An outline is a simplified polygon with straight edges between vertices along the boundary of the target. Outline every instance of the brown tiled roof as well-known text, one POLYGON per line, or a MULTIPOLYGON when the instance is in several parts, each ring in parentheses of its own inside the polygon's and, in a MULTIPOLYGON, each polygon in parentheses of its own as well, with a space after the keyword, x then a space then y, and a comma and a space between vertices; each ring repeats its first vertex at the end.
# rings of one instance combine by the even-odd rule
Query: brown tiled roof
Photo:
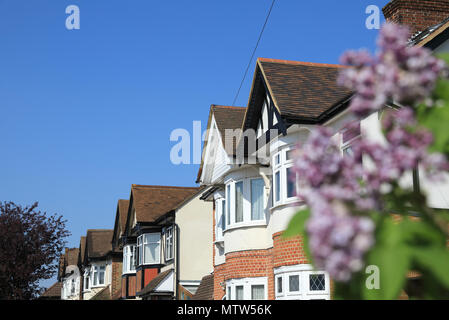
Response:
POLYGON ((66 266, 75 265, 77 265, 78 261, 79 252, 79 248, 68 248, 66 251, 66 266))
POLYGON ((79 263, 82 264, 84 263, 85 255, 86 242, 86 238, 85 236, 81 236, 80 240, 80 244, 79 257, 80 258, 79 263))
POLYGON ((153 222, 163 215, 175 209, 187 198, 193 195, 199 191, 199 187, 184 187, 162 186, 135 185, 133 184, 131 189, 134 209, 136 213, 136 218, 138 222, 153 222))
POLYGON ((120 199, 119 201, 118 199, 118 205, 119 221, 122 232, 125 230, 126 221, 128 212, 129 204, 129 200, 120 199))
POLYGON ((106 256, 112 249, 112 242, 111 244, 113 234, 113 230, 105 229, 96 229, 92 230, 88 230, 86 238, 87 253, 89 258, 98 258, 106 256))
MULTIPOLYGON (((220 133, 223 145, 228 155, 233 155, 235 152, 235 143, 232 144, 232 149, 227 147, 225 140, 226 136, 225 131, 227 129, 241 129, 245 115, 246 108, 244 107, 225 106, 219 105, 211 105, 208 119, 207 130, 210 130, 212 115, 214 116, 217 126, 218 130, 220 133)), ((202 171, 203 167, 204 153, 202 159, 202 160, 197 176, 197 183, 201 176, 202 171)), ((206 148, 208 142, 206 140, 203 147, 203 153, 206 148)))
POLYGON ((148 283, 148 284, 143 290, 139 292, 139 295, 143 295, 151 293, 172 271, 172 269, 171 269, 160 273, 148 283))
POLYGON ((203 277, 199 286, 195 294, 194 296, 193 294, 192 300, 213 300, 214 284, 214 275, 212 274, 203 277))
POLYGON ((56 298, 60 299, 61 296, 62 282, 57 282, 55 283, 47 289, 45 291, 41 296, 41 298, 56 298))
POLYGON ((276 106, 283 117, 302 119, 306 121, 319 122, 328 111, 350 97, 352 92, 344 88, 337 85, 337 78, 339 71, 345 66, 328 64, 310 63, 294 61, 259 58, 257 61, 273 100, 276 106))

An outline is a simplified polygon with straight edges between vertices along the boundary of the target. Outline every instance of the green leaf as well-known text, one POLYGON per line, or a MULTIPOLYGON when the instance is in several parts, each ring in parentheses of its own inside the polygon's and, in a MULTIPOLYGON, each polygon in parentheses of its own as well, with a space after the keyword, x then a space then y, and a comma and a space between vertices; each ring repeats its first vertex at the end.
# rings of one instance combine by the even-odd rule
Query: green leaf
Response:
POLYGON ((445 52, 447 53, 441 53, 436 55, 437 58, 445 61, 447 63, 445 64, 449 66, 449 53, 445 52))
POLYGON ((413 257, 415 262, 421 267, 431 272, 438 281, 440 283, 449 289, 449 251, 444 247, 433 247, 431 248, 421 249, 417 249, 413 251, 413 257))
POLYGON ((300 211, 296 213, 290 221, 288 226, 287 228, 282 235, 285 238, 300 235, 305 235, 306 231, 306 222, 310 216, 310 209, 306 209, 300 210, 300 211))
MULTIPOLYGON (((430 152, 440 152, 449 155, 449 130, 447 130, 447 125, 449 122, 449 98, 443 102, 441 106, 436 106, 429 108, 425 106, 420 106, 417 111, 417 117, 419 124, 430 130, 433 134, 434 138, 434 142, 429 149, 430 152)), ((445 90, 449 91, 449 83, 446 84, 448 86, 445 90)))
MULTIPOLYGON (((378 299, 389 300, 398 298, 406 280, 406 275, 410 266, 410 252, 403 242, 403 234, 400 229, 398 224, 393 222, 392 218, 388 217, 378 226, 377 238, 377 242, 375 246, 369 253, 366 260, 366 266, 373 265, 378 267, 379 271, 380 286, 379 289, 370 289, 364 282, 363 285, 362 297, 365 299, 378 299)), ((368 273, 365 277, 366 281, 370 280, 368 273)))

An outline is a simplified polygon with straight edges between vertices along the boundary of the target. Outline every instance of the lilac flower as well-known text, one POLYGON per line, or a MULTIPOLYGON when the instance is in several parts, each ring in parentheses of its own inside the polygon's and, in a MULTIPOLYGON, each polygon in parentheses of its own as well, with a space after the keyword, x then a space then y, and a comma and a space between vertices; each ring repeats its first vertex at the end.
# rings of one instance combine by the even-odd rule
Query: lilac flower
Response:
POLYGON ((432 56, 430 50, 422 47, 409 47, 407 41, 409 34, 408 28, 389 23, 382 27, 378 41, 380 52, 375 57, 363 50, 358 52, 350 51, 342 56, 341 63, 353 67, 341 70, 337 83, 357 92, 351 104, 352 111, 361 118, 383 107, 388 100, 404 104, 411 102, 419 102, 428 96, 434 88, 437 79, 446 69, 444 62, 432 56))

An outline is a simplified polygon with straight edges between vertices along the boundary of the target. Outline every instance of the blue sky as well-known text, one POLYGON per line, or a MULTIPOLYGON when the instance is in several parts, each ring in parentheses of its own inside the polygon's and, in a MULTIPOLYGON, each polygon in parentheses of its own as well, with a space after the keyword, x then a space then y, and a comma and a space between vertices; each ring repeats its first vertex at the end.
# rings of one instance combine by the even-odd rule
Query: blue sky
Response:
MULTIPOLYGON (((24 205, 39 201, 41 210, 64 215, 72 235, 69 239, 69 246, 79 246, 79 238, 89 228, 113 228, 117 199, 129 197, 131 183, 188 186, 194 186, 198 165, 173 165, 170 161, 170 149, 175 143, 169 139, 172 130, 182 127, 192 132, 192 121, 200 120, 205 130, 210 103, 231 105, 272 0, 183 1, 49 0, 0 0, 0 201, 12 201, 24 205), (80 6, 81 29, 68 31, 65 27, 65 8, 72 4, 80 6)), ((346 49, 363 47, 373 50, 377 31, 365 29, 365 8, 371 3, 383 7, 389 0, 320 1, 277 0, 256 55, 262 57, 312 62, 335 63, 346 49)), ((245 107, 248 98, 254 67, 254 60, 236 104, 245 107)))

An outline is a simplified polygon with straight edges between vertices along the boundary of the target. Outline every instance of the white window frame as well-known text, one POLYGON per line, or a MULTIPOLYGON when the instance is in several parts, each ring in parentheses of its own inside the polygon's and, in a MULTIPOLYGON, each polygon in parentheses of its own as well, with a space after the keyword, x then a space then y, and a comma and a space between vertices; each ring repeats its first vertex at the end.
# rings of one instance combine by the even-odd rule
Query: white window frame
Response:
POLYGON ((136 245, 132 244, 128 244, 123 247, 123 270, 122 274, 126 274, 135 273, 136 271, 136 245))
POLYGON ((90 277, 90 269, 86 269, 88 270, 85 270, 83 280, 83 291, 90 291, 90 284, 91 286, 90 277), (87 285, 86 287, 86 283, 87 281, 87 285))
POLYGON ((315 299, 326 300, 330 300, 330 279, 328 273, 324 271, 315 271, 311 265, 305 264, 300 265, 284 266, 274 269, 275 281, 275 299, 282 300, 288 299, 289 300, 311 300, 315 299), (325 278, 325 290, 315 291, 310 290, 310 275, 314 274, 323 274, 325 278), (291 293, 289 286, 289 276, 293 276, 295 275, 299 275, 299 292, 295 291, 291 293), (282 279, 283 292, 278 293, 278 278, 282 279))
POLYGON ((92 288, 105 286, 106 284, 106 264, 93 264, 91 268, 91 272, 90 287, 92 288), (100 283, 100 273, 102 272, 104 273, 103 278, 103 283, 100 283), (95 274, 97 274, 97 279, 96 283, 94 280, 95 278, 95 274), (101 268, 104 268, 104 271, 101 271, 101 268))
POLYGON ((167 228, 165 234, 165 260, 168 261, 173 259, 174 257, 174 241, 173 226, 171 226, 167 228))
POLYGON ((267 226, 267 215, 265 205, 266 199, 265 186, 263 192, 263 218, 259 220, 251 220, 251 181, 262 178, 263 177, 257 176, 252 176, 248 177, 236 179, 230 179, 225 181, 226 199, 225 197, 226 205, 226 214, 228 214, 228 208, 230 209, 229 212, 231 219, 226 221, 226 229, 222 231, 224 233, 229 230, 236 228, 251 226, 267 226), (243 184, 243 221, 239 222, 235 222, 236 214, 236 203, 235 199, 236 193, 236 183, 240 182, 244 183, 243 184), (232 195, 229 198, 228 194, 232 195))
POLYGON ((225 199, 220 197, 221 198, 219 198, 215 200, 216 208, 215 213, 216 211, 215 220, 215 242, 221 242, 225 239, 223 234, 226 229, 226 201, 225 199), (223 220, 224 219, 225 224, 223 227, 223 220), (222 228, 224 227, 225 229, 222 228))
POLYGON ((268 300, 268 288, 267 277, 255 277, 253 278, 249 278, 235 279, 227 280, 226 283, 227 293, 226 291, 227 300, 235 300, 236 296, 236 286, 243 286, 243 300, 251 300, 252 291, 251 290, 254 285, 264 285, 264 300, 268 300))
MULTIPOLYGON (((278 152, 274 154, 272 161, 273 173, 272 182, 273 194, 272 207, 294 203, 297 203, 299 200, 296 195, 291 197, 288 196, 288 176, 287 171, 294 166, 294 159, 287 159, 287 153, 294 150, 294 145, 288 145, 278 152), (276 175, 279 171, 279 191, 276 184, 276 175), (277 201, 276 196, 277 192, 279 192, 279 198, 277 201), (280 161, 277 164, 277 159, 280 161)), ((298 194, 299 188, 298 176, 296 173, 295 194, 298 194)))
POLYGON ((262 177, 253 177, 248 179, 249 181, 249 190, 248 195, 249 193, 250 212, 250 221, 256 221, 254 222, 261 221, 266 221, 265 213, 265 209, 264 205, 266 200, 265 197, 266 197, 265 192, 265 188, 264 181, 262 177), (262 191, 262 205, 263 203, 262 212, 262 219, 252 219, 252 190, 251 185, 252 187, 252 181, 254 181, 255 180, 261 180, 263 184, 262 191))
POLYGON ((151 265, 160 264, 161 258, 161 233, 159 232, 154 232, 150 233, 145 233, 139 236, 137 242, 138 240, 139 252, 139 261, 140 261, 139 265, 151 265), (145 262, 145 247, 151 243, 146 242, 147 235, 158 235, 159 239, 157 242, 150 242, 153 243, 157 243, 159 247, 159 249, 156 255, 157 260, 150 262, 145 262))

